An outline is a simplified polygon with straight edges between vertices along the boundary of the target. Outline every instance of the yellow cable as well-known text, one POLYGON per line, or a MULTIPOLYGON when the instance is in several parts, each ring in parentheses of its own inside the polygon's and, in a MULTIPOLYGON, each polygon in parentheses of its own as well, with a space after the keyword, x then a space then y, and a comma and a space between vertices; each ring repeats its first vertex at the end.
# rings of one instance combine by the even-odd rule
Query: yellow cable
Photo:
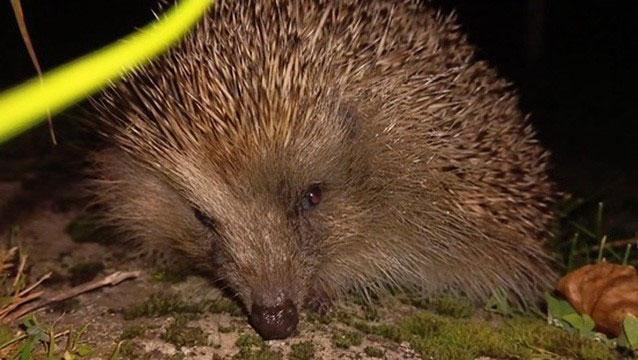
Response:
POLYGON ((41 82, 37 77, 0 94, 0 143, 16 135, 40 122, 46 116, 47 112, 56 113, 90 95, 106 85, 110 81, 114 80, 164 50, 188 31, 214 2, 214 0, 183 0, 160 19, 123 39, 44 74, 41 82))

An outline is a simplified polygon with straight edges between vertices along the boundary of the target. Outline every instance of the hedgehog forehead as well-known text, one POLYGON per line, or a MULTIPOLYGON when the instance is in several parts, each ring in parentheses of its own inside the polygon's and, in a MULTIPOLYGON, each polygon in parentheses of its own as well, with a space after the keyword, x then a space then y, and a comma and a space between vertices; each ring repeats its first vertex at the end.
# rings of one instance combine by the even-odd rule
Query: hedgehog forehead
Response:
POLYGON ((225 145, 213 144, 200 154, 200 162, 209 168, 209 172, 226 183, 241 188, 267 188, 273 190, 283 186, 304 187, 315 178, 323 177, 329 171, 334 160, 345 146, 346 133, 341 129, 336 127, 327 119, 312 119, 298 126, 283 125, 285 129, 275 129, 271 136, 263 131, 254 131, 243 136, 224 138, 225 145))
POLYGON ((265 211, 272 211, 276 209, 287 211, 307 187, 323 177, 325 173, 321 167, 322 161, 314 162, 310 159, 301 160, 292 148, 281 148, 279 149, 268 149, 260 153, 235 155, 235 160, 228 158, 223 160, 204 156, 198 160, 188 159, 190 164, 182 163, 182 167, 175 170, 174 182, 176 187, 185 190, 186 197, 192 203, 222 218, 227 217, 221 213, 227 212, 231 218, 237 211, 240 218, 243 211, 246 218, 249 212, 255 214, 265 211))

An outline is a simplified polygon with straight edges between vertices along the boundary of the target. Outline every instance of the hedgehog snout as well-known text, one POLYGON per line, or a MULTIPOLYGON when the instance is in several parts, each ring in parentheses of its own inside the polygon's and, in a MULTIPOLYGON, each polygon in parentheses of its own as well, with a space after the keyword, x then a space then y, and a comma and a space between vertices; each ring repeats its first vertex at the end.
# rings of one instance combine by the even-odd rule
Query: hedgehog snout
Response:
POLYGON ((274 306, 266 306, 255 303, 251 307, 250 320, 251 324, 264 340, 279 339, 283 339, 289 337, 296 328, 299 320, 297 306, 289 299, 285 299, 274 306))

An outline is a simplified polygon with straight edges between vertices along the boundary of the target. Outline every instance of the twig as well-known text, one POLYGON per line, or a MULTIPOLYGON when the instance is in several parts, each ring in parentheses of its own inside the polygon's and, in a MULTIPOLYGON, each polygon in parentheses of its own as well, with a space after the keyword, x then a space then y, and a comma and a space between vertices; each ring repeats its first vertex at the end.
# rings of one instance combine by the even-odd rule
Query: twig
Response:
POLYGON ((0 319, 2 319, 8 314, 20 306, 24 304, 34 300, 40 297, 44 292, 45 291, 39 291, 34 293, 33 293, 23 298, 16 297, 11 303, 0 311, 0 319))
POLYGON ((15 246, 14 247, 5 252, 0 252, 1 256, 0 257, 0 263, 1 265, 0 269, 0 273, 1 273, 12 268, 15 265, 12 263, 8 261, 12 259, 13 259, 19 247, 15 246))
POLYGON ((28 255, 25 255, 20 257, 20 262, 13 284, 13 288, 15 289, 23 273, 25 265, 26 265, 26 261, 28 257, 28 255))
POLYGON ((61 337, 66 336, 70 334, 70 330, 65 330, 65 331, 58 333, 53 336, 54 339, 57 339, 61 337))
POLYGON ((29 335, 25 334, 18 336, 2 344, 0 344, 0 350, 1 350, 13 344, 22 340, 26 339, 29 335))
POLYGON ((18 293, 18 296, 23 296, 31 291, 38 286, 44 281, 51 277, 52 273, 51 271, 43 276, 37 281, 24 290, 18 293))
POLYGON ((43 294, 40 296, 41 300, 23 308, 7 317, 7 322, 16 322, 31 312, 53 303, 59 302, 105 286, 114 286, 126 280, 138 277, 141 272, 139 271, 133 271, 131 272, 116 272, 100 280, 95 281, 83 284, 70 289, 51 294, 43 294))

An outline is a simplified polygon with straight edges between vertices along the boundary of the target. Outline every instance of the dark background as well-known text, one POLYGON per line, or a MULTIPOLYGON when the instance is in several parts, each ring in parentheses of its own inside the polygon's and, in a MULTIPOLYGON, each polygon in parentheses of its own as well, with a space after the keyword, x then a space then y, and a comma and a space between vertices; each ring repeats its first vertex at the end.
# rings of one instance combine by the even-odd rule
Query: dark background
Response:
MULTIPOLYGON (((552 175, 564 190, 593 202, 604 200, 612 213, 618 233, 630 236, 637 231, 638 195, 638 148, 634 123, 638 120, 637 100, 638 58, 637 1, 492 0, 488 2, 472 0, 434 0, 434 4, 445 12, 456 10, 462 27, 479 49, 478 55, 492 64, 519 89, 523 109, 531 114, 541 142, 552 151, 554 164, 552 175)), ((33 42, 43 68, 49 69, 115 40, 153 20, 154 0, 71 1, 67 0, 22 0, 25 16, 33 42)), ((34 71, 14 20, 9 1, 0 1, 0 41, 2 48, 0 59, 0 90, 33 76, 34 71)), ((46 131, 38 129, 27 135, 44 141, 46 151, 46 131)), ((14 144, 11 152, 0 152, 0 159, 17 152, 14 144)), ((56 121, 65 122, 63 115, 56 121)))

